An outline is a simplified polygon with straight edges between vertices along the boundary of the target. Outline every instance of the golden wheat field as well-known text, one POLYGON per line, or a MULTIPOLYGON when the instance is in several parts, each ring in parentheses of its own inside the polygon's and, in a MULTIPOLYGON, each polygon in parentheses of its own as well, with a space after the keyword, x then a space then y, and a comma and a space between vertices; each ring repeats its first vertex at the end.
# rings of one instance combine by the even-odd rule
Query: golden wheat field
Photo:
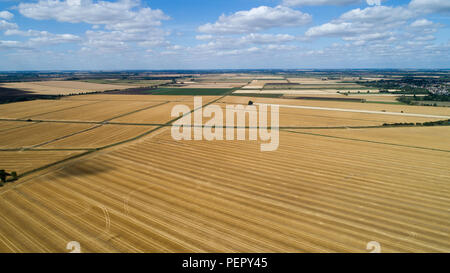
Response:
POLYGON ((326 101, 240 97, 236 96, 204 97, 203 104, 219 105, 223 110, 227 104, 267 103, 291 106, 332 108, 336 110, 280 107, 279 148, 274 152, 260 152, 260 144, 265 141, 208 141, 204 140, 176 141, 171 137, 171 109, 178 104, 184 104, 193 110, 193 96, 121 95, 96 94, 69 97, 52 101, 32 101, 0 105, 0 169, 19 172, 20 180, 0 186, 0 252, 67 252, 67 242, 78 241, 82 252, 367 252, 366 245, 372 241, 380 242, 382 252, 450 252, 450 164, 449 127, 382 127, 383 123, 434 121, 442 119, 422 116, 450 116, 450 108, 326 101), (385 111, 390 113, 368 113, 363 111, 385 111))
POLYGON ((1 84, 1 87, 17 89, 27 91, 38 94, 45 95, 63 95, 81 93, 87 93, 100 91, 113 90, 127 89, 135 87, 135 85, 102 84, 96 83, 85 82, 77 81, 40 81, 38 82, 19 82, 7 83, 1 84))

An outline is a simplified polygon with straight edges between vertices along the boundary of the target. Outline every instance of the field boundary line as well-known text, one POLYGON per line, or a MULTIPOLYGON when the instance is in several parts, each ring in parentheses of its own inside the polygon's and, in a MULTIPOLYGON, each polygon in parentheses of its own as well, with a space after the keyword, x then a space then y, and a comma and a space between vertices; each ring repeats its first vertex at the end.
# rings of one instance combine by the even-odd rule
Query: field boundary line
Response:
POLYGON ((444 152, 450 153, 450 150, 448 150, 433 148, 424 147, 399 144, 383 142, 374 141, 370 140, 358 139, 343 137, 328 135, 319 134, 306 132, 302 132, 287 130, 283 130, 282 128, 283 131, 292 133, 308 135, 324 137, 339 139, 355 141, 362 142, 377 144, 388 145, 402 147, 419 149, 444 152))

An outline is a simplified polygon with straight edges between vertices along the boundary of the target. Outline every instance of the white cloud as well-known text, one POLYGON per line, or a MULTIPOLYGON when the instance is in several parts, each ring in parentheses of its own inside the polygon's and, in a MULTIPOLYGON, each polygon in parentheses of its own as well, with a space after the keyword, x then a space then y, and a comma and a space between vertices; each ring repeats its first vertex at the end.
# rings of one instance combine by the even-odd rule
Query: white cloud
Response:
POLYGON ((46 31, 30 30, 24 31, 17 29, 12 29, 5 31, 5 35, 9 36, 13 36, 13 35, 17 36, 32 37, 27 41, 23 43, 25 45, 31 48, 38 46, 51 45, 64 43, 68 43, 79 42, 82 40, 79 36, 71 34, 54 34, 46 31))
POLYGON ((161 21, 169 19, 160 9, 154 10, 150 8, 141 8, 140 0, 121 0, 117 2, 98 1, 86 0, 68 0, 64 1, 56 0, 40 0, 36 3, 20 3, 18 7, 20 13, 25 16, 33 19, 44 20, 52 19, 61 22, 80 23, 82 22, 97 25, 105 25, 107 29, 114 30, 128 30, 143 29, 161 25, 161 21))
POLYGON ((70 34, 54 34, 44 31, 37 37, 31 38, 27 43, 31 46, 51 45, 55 44, 68 43, 78 42, 82 39, 78 36, 70 34))
POLYGON ((373 6, 373 5, 377 5, 377 6, 381 5, 381 0, 366 0, 367 4, 373 6))
POLYGON ((4 35, 10 36, 15 35, 28 37, 31 36, 38 36, 44 33, 47 33, 44 31, 30 30, 24 31, 17 29, 12 29, 5 31, 4 35))
POLYGON ((220 16, 217 22, 203 25, 198 28, 198 31, 206 33, 219 34, 230 34, 255 32, 276 27, 289 27, 305 25, 310 22, 312 17, 309 14, 283 6, 270 7, 264 6, 259 6, 261 7, 253 8, 247 11, 239 11, 229 16, 223 15, 220 16))
POLYGON ((282 43, 286 42, 293 41, 296 39, 294 36, 286 34, 258 34, 252 33, 242 37, 238 40, 238 43, 242 43, 246 44, 250 43, 255 44, 271 44, 282 43))
POLYGON ((422 41, 430 41, 435 40, 435 36, 433 35, 427 35, 425 36, 419 36, 415 38, 415 40, 422 41))
POLYGON ((412 0, 409 5, 409 7, 416 10, 420 12, 426 12, 449 13, 450 11, 450 1, 448 0, 412 0))
POLYGON ((0 31, 6 30, 17 29, 18 27, 15 23, 11 23, 4 20, 0 20, 0 31))
POLYGON ((354 9, 343 14, 339 18, 328 23, 313 27, 312 27, 304 34, 308 37, 335 36, 347 36, 389 31, 404 24, 415 16, 415 13, 405 8, 401 7, 374 6, 372 7, 368 7, 364 9, 354 9))
POLYGON ((14 16, 11 12, 5 11, 0 11, 0 18, 2 19, 11 20, 14 16))
POLYGON ((213 35, 197 35, 196 38, 198 40, 209 40, 213 39, 213 35))
POLYGON ((101 31, 87 30, 83 44, 85 50, 89 49, 94 50, 113 52, 126 50, 130 48, 134 45, 145 48, 168 46, 169 42, 165 40, 167 33, 157 29, 150 29, 146 31, 131 32, 118 30, 112 31, 101 31))
MULTIPOLYGON (((339 47, 350 55, 352 51, 356 52, 361 50, 361 53, 369 51, 376 56, 404 56, 418 54, 426 55, 426 49, 436 37, 432 34, 436 32, 439 25, 425 19, 416 19, 420 14, 405 6, 389 7, 391 6, 374 6, 363 9, 354 9, 343 14, 339 17, 327 23, 317 26, 312 27, 305 32, 305 38, 330 37, 339 37, 346 43, 339 47), (411 23, 412 19, 416 20, 411 23)), ((326 53, 332 54, 337 51, 336 47, 332 47, 327 49, 326 53)))
MULTIPOLYGON (((143 7, 140 0, 121 0, 112 2, 108 1, 82 0, 40 0, 36 3, 23 3, 19 4, 18 9, 21 14, 32 19, 43 20, 55 20, 59 22, 80 23, 92 24, 92 30, 87 30, 82 43, 83 47, 82 51, 112 51, 116 52, 129 49, 136 45, 142 47, 155 47, 169 45, 165 39, 166 35, 160 28, 162 21, 170 19, 164 12, 158 9, 152 9, 148 7, 143 7)), ((46 42, 59 41, 70 41, 73 37, 65 36, 67 37, 53 37, 53 41, 46 37, 46 42)))
POLYGON ((21 43, 22 42, 14 41, 4 41, 0 40, 0 50, 11 49, 24 49, 27 47, 21 43))
POLYGON ((330 23, 326 23, 319 26, 312 27, 306 31, 305 35, 308 37, 332 36, 338 36, 354 34, 361 32, 365 29, 361 27, 359 28, 355 27, 352 23, 348 22, 332 22, 330 23))
POLYGON ((283 0, 283 4, 287 6, 312 6, 331 5, 344 5, 357 4, 361 2, 361 0, 283 0))
POLYGON ((411 24, 411 27, 421 28, 424 27, 430 27, 434 25, 433 22, 430 21, 426 19, 419 19, 415 21, 411 24))
POLYGON ((369 23, 376 23, 381 24, 397 22, 407 20, 415 16, 414 12, 402 7, 376 6, 363 9, 357 8, 343 14, 340 18, 341 20, 345 20, 369 23))

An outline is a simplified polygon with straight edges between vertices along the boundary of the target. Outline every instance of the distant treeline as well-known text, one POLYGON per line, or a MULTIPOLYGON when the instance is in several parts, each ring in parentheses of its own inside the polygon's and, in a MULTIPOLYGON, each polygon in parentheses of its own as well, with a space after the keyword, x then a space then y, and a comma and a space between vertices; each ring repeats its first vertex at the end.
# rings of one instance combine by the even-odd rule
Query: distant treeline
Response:
POLYGON ((419 86, 421 81, 416 82, 409 80, 378 80, 380 81, 356 82, 359 84, 367 87, 371 87, 379 89, 381 94, 382 93, 405 94, 429 94, 428 90, 424 88, 420 87, 411 86, 411 84, 419 86), (399 91, 388 91, 392 89, 401 90, 399 91))
POLYGON ((401 127, 420 126, 450 126, 450 119, 446 120, 433 121, 420 123, 384 123, 383 126, 386 127, 401 127))
POLYGON ((0 104, 3 104, 17 102, 28 101, 41 99, 52 100, 60 99, 64 95, 25 95, 21 96, 0 96, 0 104))
MULTIPOLYGON (((439 102, 450 101, 450 95, 442 95, 430 94, 426 96, 402 96, 397 98, 397 101, 410 105, 416 105, 420 103, 418 102, 425 101, 429 101, 434 102, 432 101, 439 102)), ((426 104, 426 106, 439 106, 435 103, 430 103, 432 104, 426 104)))

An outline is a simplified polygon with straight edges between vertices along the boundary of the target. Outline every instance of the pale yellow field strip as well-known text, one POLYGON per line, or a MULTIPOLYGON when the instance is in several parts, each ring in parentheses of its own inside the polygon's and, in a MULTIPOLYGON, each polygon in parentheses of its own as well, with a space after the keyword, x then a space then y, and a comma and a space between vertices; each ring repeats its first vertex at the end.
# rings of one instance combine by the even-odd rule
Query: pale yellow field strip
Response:
POLYGON ((52 95, 65 95, 75 93, 88 92, 92 92, 109 90, 122 89, 126 89, 136 87, 133 85, 127 85, 105 84, 90 83, 86 82, 76 81, 41 81, 37 82, 26 82, 4 83, 0 85, 7 88, 12 88, 32 92, 37 94, 52 95))
POLYGON ((394 128, 361 129, 335 129, 319 130, 289 129, 292 131, 304 132, 338 137, 370 141, 389 143, 399 145, 405 145, 423 147, 434 149, 446 150, 450 151, 450 141, 442 141, 450 137, 450 126, 434 126, 432 127, 416 127, 394 128))
MULTIPOLYGON (((287 108, 306 109, 315 110, 334 111, 347 112, 364 113, 368 114, 389 115, 396 115, 400 116, 417 117, 429 118, 444 119, 450 119, 450 116, 429 115, 427 114, 408 113, 386 112, 379 111, 359 110, 350 109, 334 108, 316 107, 306 106, 284 105, 276 105, 282 108, 287 108)), ((266 104, 265 105, 271 106, 274 104, 266 104)), ((255 103, 255 105, 262 105, 259 103, 255 103)))
POLYGON ((413 117, 380 115, 346 112, 321 111, 301 109, 286 108, 280 110, 279 119, 280 126, 320 127, 365 126, 380 126, 386 123, 412 123, 432 121, 436 121, 441 119, 429 118, 413 117))
POLYGON ((338 108, 358 110, 381 111, 401 113, 402 110, 405 113, 411 113, 441 116, 450 116, 450 107, 437 107, 415 106, 405 105, 387 104, 365 103, 354 102, 332 101, 306 100, 287 99, 246 97, 234 96, 228 96, 218 101, 218 102, 232 104, 242 104, 247 105, 249 100, 253 101, 254 103, 273 104, 286 105, 305 106, 331 108, 338 108))
POLYGON ((242 90, 242 89, 234 92, 234 93, 241 94, 251 94, 255 93, 260 94, 278 94, 293 95, 314 94, 318 95, 333 94, 337 94, 338 90, 334 89, 321 89, 301 90, 256 90, 258 91, 252 90, 242 90))
POLYGON ((346 85, 356 85, 356 83, 343 83, 342 80, 323 80, 320 78, 287 78, 288 81, 292 83, 309 84, 327 84, 346 85))
MULTIPOLYGON (((391 115, 381 115, 365 113, 336 111, 326 110, 318 111, 313 109, 293 108, 279 108, 279 126, 284 127, 343 127, 348 126, 352 127, 357 126, 380 126, 386 123, 412 123, 432 121, 443 120, 438 118, 431 118, 391 115)), ((268 124, 271 125, 271 110, 268 106, 268 124)), ((226 111, 224 103, 216 103, 221 106, 224 112, 226 111)), ((207 122, 209 118, 204 118, 203 121, 207 122)), ((249 126, 247 117, 246 126, 249 126)), ((239 110, 238 113, 242 113, 239 110)))

